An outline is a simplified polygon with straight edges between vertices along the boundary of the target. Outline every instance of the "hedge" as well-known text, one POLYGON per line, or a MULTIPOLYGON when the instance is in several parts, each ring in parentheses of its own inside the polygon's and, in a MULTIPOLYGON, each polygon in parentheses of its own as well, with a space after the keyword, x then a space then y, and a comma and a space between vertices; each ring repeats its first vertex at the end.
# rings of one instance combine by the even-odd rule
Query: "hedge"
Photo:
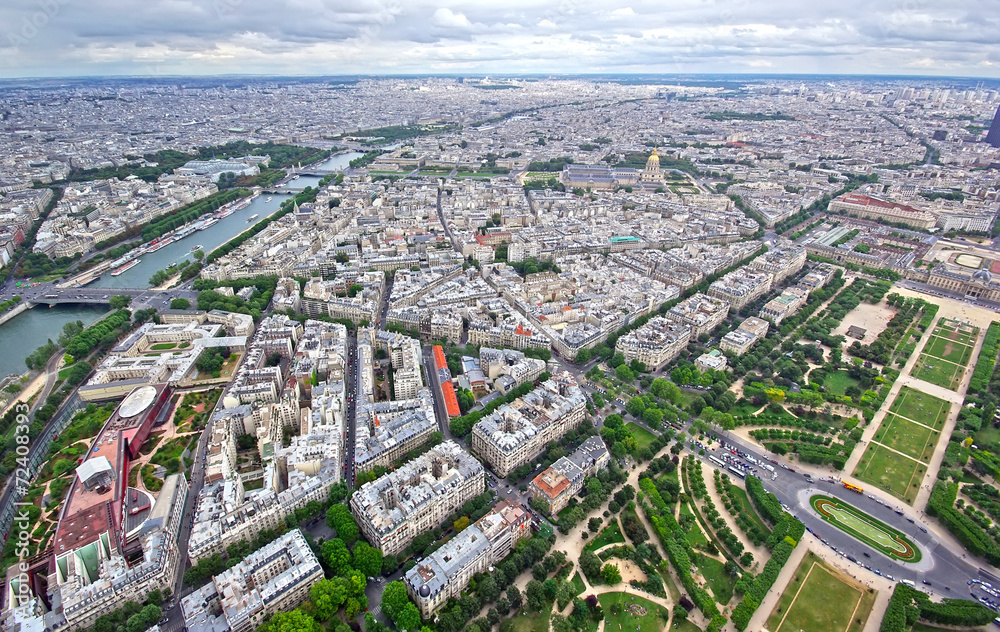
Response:
POLYGON ((988 624, 994 617, 993 611, 976 601, 961 599, 944 599, 941 603, 932 602, 927 594, 899 582, 895 588, 880 627, 880 632, 904 632, 919 619, 940 625, 970 628, 988 624))
POLYGON ((997 356, 1000 351, 1000 322, 993 321, 989 326, 968 388, 969 393, 982 394, 986 389, 993 373, 997 356))
POLYGON ((682 529, 672 514, 650 478, 641 478, 639 482, 640 489, 652 505, 642 501, 642 507, 661 542, 685 589, 689 594, 693 602, 706 617, 715 622, 717 616, 721 616, 713 597, 705 590, 698 585, 691 573, 691 549, 682 529))
POLYGON ((786 537, 775 546, 771 557, 760 574, 755 579, 741 602, 734 610, 731 619, 738 630, 745 630, 752 616, 777 579, 781 570, 788 560, 798 541, 790 537, 786 537))
POLYGON ((985 529, 955 507, 958 490, 958 483, 939 481, 933 487, 927 506, 927 514, 937 518, 972 554, 983 557, 992 564, 996 565, 1000 564, 1000 548, 985 529))

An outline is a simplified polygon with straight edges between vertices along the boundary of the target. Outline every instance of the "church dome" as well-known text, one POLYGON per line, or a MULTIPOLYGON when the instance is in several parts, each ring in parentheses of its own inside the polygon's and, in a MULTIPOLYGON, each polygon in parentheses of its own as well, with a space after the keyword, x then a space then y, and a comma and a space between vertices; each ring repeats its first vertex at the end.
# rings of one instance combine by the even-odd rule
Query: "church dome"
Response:
POLYGON ((991 273, 986 269, 981 269, 973 274, 972 279, 975 281, 979 281, 985 283, 989 283, 992 278, 991 273))
POLYGON ((654 148, 654 150, 650 156, 649 157, 647 162, 652 163, 659 163, 659 158, 658 153, 656 148, 654 148))

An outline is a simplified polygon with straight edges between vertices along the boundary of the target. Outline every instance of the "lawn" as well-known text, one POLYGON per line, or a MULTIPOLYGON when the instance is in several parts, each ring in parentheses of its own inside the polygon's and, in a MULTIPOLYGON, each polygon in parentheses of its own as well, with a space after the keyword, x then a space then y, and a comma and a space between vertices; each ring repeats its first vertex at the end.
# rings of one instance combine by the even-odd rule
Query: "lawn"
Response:
POLYGON ((726 572, 724 562, 702 555, 695 555, 695 564, 707 582, 707 587, 712 593, 719 604, 726 605, 732 598, 735 583, 732 577, 726 572))
POLYGON ((512 618, 514 632, 549 632, 549 621, 551 614, 552 603, 547 603, 539 613, 519 614, 512 618))
POLYGON ((656 438, 656 436, 633 422, 629 422, 625 427, 627 428, 635 440, 637 448, 641 449, 645 447, 649 447, 656 438))
POLYGON ((667 610, 661 606, 641 597, 620 592, 597 595, 605 617, 605 632, 631 632, 635 630, 639 632, 660 632, 664 629, 668 614, 667 610))
POLYGON ((827 391, 838 396, 844 396, 848 388, 852 386, 860 387, 860 382, 849 375, 847 371, 836 371, 828 374, 823 383, 827 391))
POLYGON ((150 462, 160 465, 166 468, 168 475, 180 471, 180 456, 190 441, 190 437, 183 436, 181 437, 176 437, 163 444, 150 459, 150 462))
POLYGON ((149 349, 154 351, 161 350, 165 350, 172 349, 177 345, 174 343, 159 343, 151 346, 149 349))
POLYGON ((910 504, 914 501, 927 466, 892 451, 887 448, 873 442, 867 447, 853 475, 859 479, 875 485, 910 504))
POLYGON ((771 529, 764 523, 750 502, 744 489, 734 484, 731 484, 732 493, 738 503, 743 506, 734 509, 734 511, 745 514, 765 533, 770 533, 771 529))
POLYGON ((923 351, 925 353, 932 356, 946 360, 950 362, 965 366, 970 358, 974 345, 968 345, 959 343, 950 339, 936 336, 931 336, 923 351))
POLYGON ((694 548, 703 549, 707 546, 708 541, 707 537, 701 530, 696 519, 687 503, 680 504, 680 517, 690 516, 690 525, 686 533, 686 538, 689 544, 694 548))
POLYGON ((890 408, 890 411, 909 419, 917 421, 936 430, 942 429, 950 409, 949 402, 916 390, 907 386, 903 386, 897 395, 895 400, 890 408))
POLYGON ((890 557, 904 562, 915 563, 921 559, 921 552, 903 533, 889 526, 866 513, 841 500, 818 494, 811 497, 810 504, 823 520, 890 557))
POLYGON ((863 588, 821 563, 813 553, 808 553, 797 569, 793 578, 786 587, 775 608, 769 616, 765 627, 776 632, 824 631, 829 632, 862 632, 877 595, 874 590, 863 588))
POLYGON ((991 426, 983 428, 975 434, 975 442, 980 448, 989 449, 995 453, 1000 446, 1000 429, 991 426))
POLYGON ((888 413, 884 419, 873 440, 927 464, 934 452, 940 433, 910 420, 888 413))
POLYGON ((595 551, 600 548, 607 545, 620 543, 624 543, 625 540, 621 532, 616 517, 610 524, 600 531, 598 535, 584 547, 584 550, 595 551))
POLYGON ((580 596, 584 592, 586 588, 582 577, 580 572, 576 572, 573 577, 571 581, 574 588, 574 596, 580 596))
POLYGON ((671 624, 670 632, 702 632, 702 630, 690 621, 685 619, 685 620, 678 622, 676 621, 671 624))
POLYGON ((954 391, 958 386, 964 373, 965 367, 945 360, 921 353, 911 373, 913 377, 954 391))
POLYGON ((976 337, 978 336, 979 328, 969 325, 964 324, 958 321, 942 318, 938 322, 933 335, 946 337, 961 344, 970 345, 974 345, 976 337))
POLYGON ((762 408, 763 406, 756 405, 751 401, 744 401, 746 402, 736 404, 730 412, 735 417, 739 417, 751 415, 762 408))

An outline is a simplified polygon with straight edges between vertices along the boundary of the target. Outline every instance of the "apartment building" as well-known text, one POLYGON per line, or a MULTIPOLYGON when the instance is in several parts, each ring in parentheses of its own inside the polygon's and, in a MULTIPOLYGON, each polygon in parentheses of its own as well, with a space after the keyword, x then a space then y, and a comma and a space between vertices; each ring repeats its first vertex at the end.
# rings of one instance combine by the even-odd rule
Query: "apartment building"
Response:
POLYGON ((261 625, 271 615, 296 608, 308 598, 310 588, 324 577, 322 567, 299 529, 294 529, 246 557, 235 566, 213 577, 211 582, 181 599, 181 610, 188 632, 251 632, 261 625))
POLYGON ((530 515, 520 506, 501 501, 491 512, 459 533, 443 546, 426 558, 420 561, 405 574, 404 581, 407 591, 418 606, 424 619, 430 619, 436 610, 452 598, 458 598, 476 574, 486 572, 513 551, 518 541, 530 536, 530 515))
POLYGON ((480 368, 486 378, 493 380, 496 389, 505 393, 522 384, 533 381, 539 377, 546 367, 546 363, 542 360, 526 357, 523 352, 507 349, 496 349, 488 347, 481 347, 479 359, 480 368))
POLYGON ((446 441, 413 460, 373 481, 365 484, 352 495, 350 506, 362 532, 368 541, 386 555, 394 555, 403 551, 417 535, 436 527, 466 502, 483 492, 485 485, 485 471, 482 464, 453 441, 446 441))
POLYGON ((773 276, 770 272, 749 267, 741 267, 725 275, 711 284, 708 290, 708 295, 727 301, 733 311, 738 310, 769 292, 772 286, 773 276))
POLYGON ((638 329, 634 330, 619 338, 614 351, 622 353, 627 363, 635 360, 644 363, 649 371, 657 371, 676 359, 686 347, 690 339, 692 329, 689 325, 671 320, 658 315, 638 329))
POLYGON ((726 300, 704 294, 699 292, 679 303, 669 310, 665 315, 667 319, 680 323, 689 325, 691 329, 691 337, 696 338, 703 334, 711 333, 726 317, 731 306, 726 300))
POLYGON ((595 476, 597 472, 605 467, 610 460, 610 454, 600 436, 591 436, 571 454, 558 460, 532 480, 528 490, 531 497, 542 501, 548 505, 550 514, 554 515, 566 507, 572 497, 579 493, 588 477, 595 476))
POLYGON ((797 286, 786 289, 778 296, 767 302, 760 310, 759 315, 761 318, 768 319, 776 324, 780 324, 784 319, 792 315, 796 312, 805 304, 808 297, 808 292, 806 288, 797 286))
POLYGON ((749 267, 771 273, 773 277, 772 285, 777 285, 790 276, 800 271, 806 262, 807 254, 805 248, 793 242, 783 240, 777 244, 769 251, 755 258, 749 263, 749 267))
POLYGON ((742 322, 736 330, 729 332, 721 338, 719 346, 722 350, 739 356, 747 352, 754 344, 765 336, 769 327, 767 321, 754 317, 749 317, 742 322))
POLYGON ((487 461, 498 476, 505 477, 514 469, 536 458, 550 441, 557 441, 571 429, 576 427, 584 418, 586 398, 570 372, 565 371, 551 378, 529 393, 509 404, 504 404, 478 422, 473 428, 472 449, 474 453, 487 461))

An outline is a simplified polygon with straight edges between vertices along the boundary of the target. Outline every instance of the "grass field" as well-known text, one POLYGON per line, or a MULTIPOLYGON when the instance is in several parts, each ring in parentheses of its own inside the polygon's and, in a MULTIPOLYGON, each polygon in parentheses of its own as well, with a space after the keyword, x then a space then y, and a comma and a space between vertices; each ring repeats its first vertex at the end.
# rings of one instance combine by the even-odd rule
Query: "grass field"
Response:
POLYGON ((702 555, 698 555, 695 560, 695 564, 707 581, 707 587, 712 593, 718 603, 724 606, 732 599, 734 587, 734 582, 731 576, 726 572, 724 563, 715 559, 702 555))
POLYGON ((883 420, 879 429, 874 436, 874 440, 922 462, 928 464, 937 444, 940 432, 901 417, 888 413, 883 420))
POLYGON ((964 366, 921 353, 911 372, 913 377, 954 391, 960 383, 965 370, 964 366))
POLYGON ((847 388, 851 386, 856 386, 860 387, 860 382, 852 377, 845 371, 836 371, 828 374, 823 383, 823 385, 829 392, 839 396, 845 396, 847 388))
POLYGON ((870 443, 853 474, 857 478, 877 486, 909 504, 914 502, 921 481, 927 469, 925 465, 895 452, 876 443, 870 443))
POLYGON ((932 334, 945 337, 962 344, 973 345, 979 332, 979 328, 950 319, 940 318, 932 334))
POLYGON ((964 366, 966 365, 971 356, 974 344, 962 344, 944 337, 935 336, 931 336, 924 348, 923 352, 934 357, 943 359, 964 366))
MULTIPOLYGON (((702 630, 690 621, 686 619, 682 621, 675 621, 671 623, 670 632, 702 632, 702 630)), ((607 627, 605 629, 607 632, 607 627)))
POLYGON ((916 390, 907 386, 903 386, 890 407, 890 411, 906 418, 917 421, 936 430, 941 430, 950 411, 950 403, 941 399, 916 390))
POLYGON ((680 517, 689 516, 691 520, 686 533, 686 538, 688 542, 693 548, 704 549, 708 542, 707 536, 702 531, 698 523, 696 518, 687 503, 680 504, 680 517))
POLYGON ((627 428, 635 440, 638 449, 650 446, 656 437, 652 433, 632 422, 629 422, 625 427, 627 428))
POLYGON ((769 533, 771 530, 762 520, 757 512, 753 507, 745 491, 734 484, 731 488, 736 501, 743 506, 733 510, 746 515, 765 533, 769 533))
POLYGON ((864 628, 877 594, 874 590, 862 588, 820 562, 814 554, 808 553, 796 570, 794 577, 788 584, 767 621, 766 628, 775 632, 823 631, 828 632, 861 632, 864 628))
POLYGON ((597 536, 584 547, 584 550, 594 551, 609 544, 624 543, 625 539, 620 530, 616 519, 601 530, 597 536))
POLYGON ((865 543, 891 558, 910 563, 918 562, 922 556, 920 550, 901 532, 889 526, 866 513, 841 500, 818 494, 811 497, 810 504, 823 520, 865 543))
POLYGON ((666 609, 661 606, 639 596, 618 592, 600 594, 598 598, 604 614, 606 632, 660 632, 664 629, 668 613, 666 609), (638 615, 636 606, 645 610, 645 614, 638 615))
POLYGON ((520 614, 512 618, 514 632, 549 632, 549 621, 551 614, 551 604, 547 604, 543 608, 541 612, 537 613, 530 612, 524 615, 520 614))

